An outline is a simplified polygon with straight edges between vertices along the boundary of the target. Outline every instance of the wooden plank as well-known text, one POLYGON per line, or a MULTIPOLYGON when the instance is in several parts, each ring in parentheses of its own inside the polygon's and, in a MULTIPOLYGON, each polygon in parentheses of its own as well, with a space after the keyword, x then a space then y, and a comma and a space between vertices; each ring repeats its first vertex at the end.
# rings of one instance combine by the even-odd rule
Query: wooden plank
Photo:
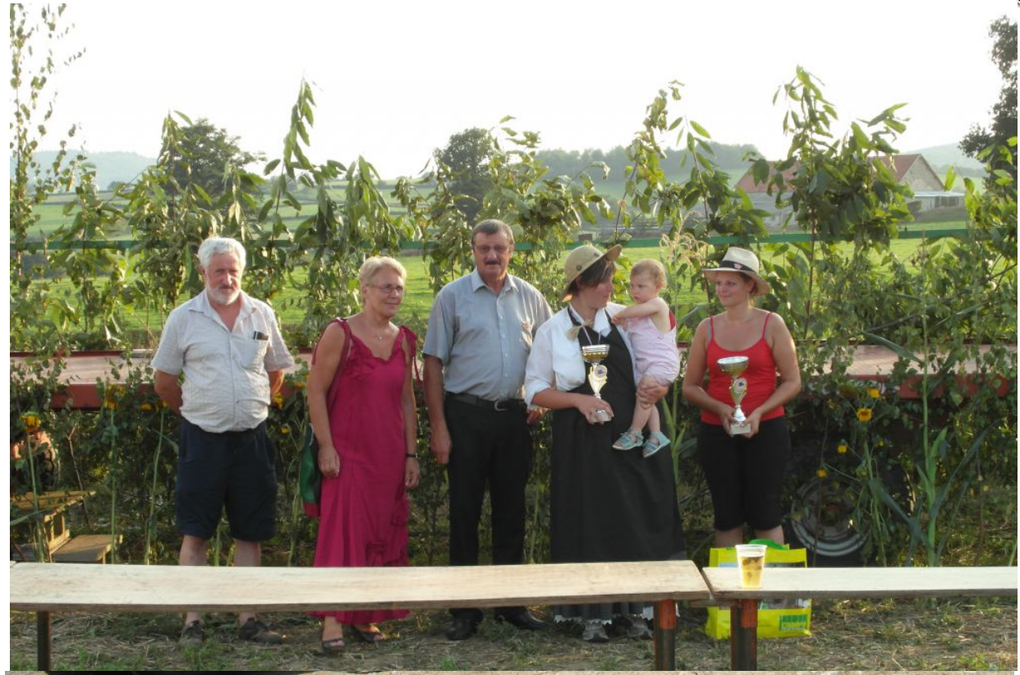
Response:
POLYGON ((118 535, 116 539, 110 534, 93 534, 89 535, 79 535, 74 537, 64 545, 57 550, 52 552, 53 561, 57 563, 95 563, 103 561, 107 553, 111 551, 114 546, 122 540, 122 536, 118 535))
MULTIPOLYGON (((42 493, 38 495, 38 501, 39 509, 45 511, 62 509, 80 502, 86 498, 93 495, 95 491, 60 491, 42 493)), ((22 494, 11 500, 12 506, 24 511, 35 511, 35 502, 31 494, 22 494)))
MULTIPOLYGON (((67 386, 67 393, 73 400, 73 407, 80 409, 98 409, 103 404, 97 393, 96 380, 123 384, 123 375, 127 372, 120 351, 96 351, 92 352, 74 352, 65 357, 65 365, 59 374, 59 381, 67 386)), ((851 378, 887 381, 899 356, 889 348, 879 345, 854 345, 852 353, 852 360, 847 373, 851 378)), ((978 387, 987 387, 987 383, 975 382, 963 377, 964 373, 976 372, 977 359, 969 359, 961 364, 960 381, 971 394, 978 387)), ((904 398, 918 398, 919 376, 906 379, 896 394, 904 398)), ((145 367, 149 365, 152 355, 152 350, 136 349, 131 352, 131 367, 145 367)), ((299 369, 302 361, 310 361, 310 349, 302 349, 295 355, 297 364, 286 372, 294 372, 299 369)), ((13 367, 26 361, 26 354, 11 351, 9 364, 13 367)), ((68 395, 54 394, 53 407, 62 408, 67 404, 68 395)), ((1000 378, 996 390, 1000 396, 1004 396, 1009 386, 1004 378, 1000 378)), ((991 345, 979 345, 979 353, 983 355, 991 349, 991 345)), ((810 343, 803 343, 799 348, 810 349, 810 343)), ((1016 350, 1016 345, 1005 345, 1007 349, 1016 350)), ((682 342, 680 348, 682 353, 688 346, 682 342)), ((829 371, 831 366, 825 365, 825 372, 829 371)))
POLYGON ((764 571, 762 587, 758 589, 741 589, 737 569, 730 568, 706 568, 702 571, 715 601, 755 598, 844 598, 894 597, 1017 596, 1017 567, 851 568, 768 568, 764 571))
POLYGON ((54 563, 19 563, 10 570, 10 610, 165 612, 180 611, 308 611, 338 609, 359 609, 481 607, 567 603, 590 603, 629 600, 639 601, 708 599, 708 589, 696 566, 690 561, 462 567, 355 568, 201 567, 122 565, 88 566, 54 563))

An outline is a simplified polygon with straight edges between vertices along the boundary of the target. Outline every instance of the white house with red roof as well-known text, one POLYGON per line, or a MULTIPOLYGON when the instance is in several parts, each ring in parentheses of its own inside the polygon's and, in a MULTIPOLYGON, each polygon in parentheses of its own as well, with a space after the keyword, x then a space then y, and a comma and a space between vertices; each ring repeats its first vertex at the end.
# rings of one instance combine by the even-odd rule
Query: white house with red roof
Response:
MULTIPOLYGON (((946 191, 943 182, 921 154, 900 154, 892 157, 891 164, 887 157, 882 160, 891 168, 897 181, 909 187, 913 193, 913 197, 908 198, 907 202, 911 212, 915 214, 939 208, 957 207, 963 206, 963 193, 946 191)), ((756 183, 749 169, 737 183, 736 187, 747 193, 755 207, 767 211, 771 214, 765 221, 770 230, 780 228, 791 213, 791 208, 776 209, 774 192, 771 196, 767 192, 767 183, 756 183)), ((797 165, 783 172, 784 178, 787 182, 796 176, 797 165)))

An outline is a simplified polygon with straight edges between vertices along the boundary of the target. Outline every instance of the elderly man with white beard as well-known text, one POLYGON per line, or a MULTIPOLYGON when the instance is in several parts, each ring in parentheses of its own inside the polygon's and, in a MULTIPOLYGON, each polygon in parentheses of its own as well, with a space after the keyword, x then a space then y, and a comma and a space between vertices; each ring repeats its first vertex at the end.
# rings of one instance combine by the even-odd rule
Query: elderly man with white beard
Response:
MULTIPOLYGON (((202 242, 197 253, 205 290, 170 313, 152 364, 155 370, 154 390, 182 418, 175 499, 177 528, 183 536, 178 564, 199 566, 207 564, 207 543, 215 533, 225 506, 235 549, 235 566, 259 566, 261 542, 275 535, 275 506, 277 493, 276 450, 267 433, 265 423, 271 398, 283 382, 284 370, 295 363, 280 335, 276 316, 268 304, 245 295, 240 286, 247 256, 240 242, 226 238, 209 238, 202 242)), ((239 638, 267 645, 283 642, 281 634, 271 631, 253 613, 241 613, 239 638)), ((188 612, 179 645, 198 646, 203 640, 202 620, 198 612, 188 612)))

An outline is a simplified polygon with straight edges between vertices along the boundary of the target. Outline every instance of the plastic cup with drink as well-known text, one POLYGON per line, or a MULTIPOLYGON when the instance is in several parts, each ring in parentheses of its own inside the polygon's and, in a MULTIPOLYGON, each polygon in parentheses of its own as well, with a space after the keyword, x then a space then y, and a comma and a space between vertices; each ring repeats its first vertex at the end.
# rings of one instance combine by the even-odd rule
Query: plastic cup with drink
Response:
POLYGON ((738 566, 740 572, 741 588, 761 588, 767 545, 761 544, 740 544, 735 547, 738 566))

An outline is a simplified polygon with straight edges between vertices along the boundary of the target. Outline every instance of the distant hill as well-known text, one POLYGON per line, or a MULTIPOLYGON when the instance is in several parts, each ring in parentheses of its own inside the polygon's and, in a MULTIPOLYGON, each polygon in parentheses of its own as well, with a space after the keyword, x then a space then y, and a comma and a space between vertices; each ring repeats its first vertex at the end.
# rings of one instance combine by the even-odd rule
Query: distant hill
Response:
MULTIPOLYGON (((132 181, 149 166, 156 162, 155 158, 144 157, 134 152, 95 152, 88 155, 87 163, 95 167, 97 187, 104 190, 113 182, 128 182, 132 181)), ((40 151, 35 154, 36 161, 43 167, 48 167, 57 155, 57 151, 40 151)), ((10 157, 10 171, 14 172, 14 160, 10 157)))
MULTIPOLYGON (((609 150, 591 149, 580 151, 573 150, 551 149, 540 150, 536 157, 549 167, 551 176, 564 175, 572 176, 584 170, 593 162, 604 162, 610 169, 608 181, 616 183, 626 179, 626 167, 630 164, 623 146, 618 146, 609 150)), ((747 144, 733 145, 710 143, 715 155, 708 155, 721 169, 738 177, 749 167, 749 163, 743 160, 744 155, 756 150, 755 146, 747 144)), ((668 178, 672 180, 683 180, 689 175, 693 160, 689 157, 683 169, 680 164, 686 154, 686 150, 665 149, 666 156, 660 163, 668 178)), ((589 174, 597 178, 598 171, 589 169, 589 174)))
MULTIPOLYGON (((628 163, 622 145, 607 151, 595 149, 576 151, 557 149, 540 150, 537 157, 550 167, 550 175, 575 175, 594 161, 602 161, 611 167, 609 182, 619 182, 625 178, 625 168, 628 163)), ((144 170, 156 162, 155 158, 145 157, 133 152, 93 152, 88 157, 88 163, 96 168, 98 188, 106 190, 112 182, 131 182, 144 170)), ((959 175, 983 176, 983 167, 980 162, 963 154, 954 143, 907 151, 922 154, 942 178, 950 166, 956 166, 959 175)), ((756 149, 752 144, 729 145, 712 143, 715 154, 714 161, 724 170, 738 178, 747 170, 749 164, 742 159, 745 154, 756 149)), ((683 151, 669 149, 662 165, 671 180, 685 179, 690 169, 690 160, 683 171, 679 166, 683 151)), ((56 155, 55 151, 36 152, 36 159, 43 166, 49 165, 56 155)), ((11 172, 15 168, 11 159, 11 172)))

